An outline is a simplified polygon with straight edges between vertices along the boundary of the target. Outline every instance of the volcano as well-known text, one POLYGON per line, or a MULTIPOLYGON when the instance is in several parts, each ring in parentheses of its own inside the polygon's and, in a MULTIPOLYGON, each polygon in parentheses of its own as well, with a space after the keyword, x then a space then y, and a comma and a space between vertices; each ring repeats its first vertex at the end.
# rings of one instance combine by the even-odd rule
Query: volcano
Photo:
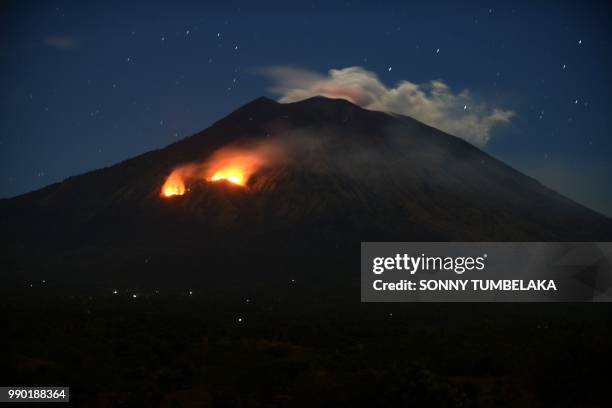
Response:
POLYGON ((360 241, 595 241, 612 239, 612 220, 562 196, 462 140, 405 116, 365 110, 344 100, 316 97, 285 105, 263 97, 250 102, 203 131, 159 150, 152 151, 118 164, 67 179, 34 192, 1 201, 2 253, 6 284, 42 279, 61 285, 113 287, 120 285, 198 285, 208 288, 270 287, 275 282, 306 281, 315 288, 340 285, 348 280, 358 287, 360 241), (226 151, 235 163, 210 175, 210 159, 226 151), (246 172, 242 167, 246 159, 235 151, 258 155, 246 172), (178 183, 170 176, 179 169, 182 175, 178 183))

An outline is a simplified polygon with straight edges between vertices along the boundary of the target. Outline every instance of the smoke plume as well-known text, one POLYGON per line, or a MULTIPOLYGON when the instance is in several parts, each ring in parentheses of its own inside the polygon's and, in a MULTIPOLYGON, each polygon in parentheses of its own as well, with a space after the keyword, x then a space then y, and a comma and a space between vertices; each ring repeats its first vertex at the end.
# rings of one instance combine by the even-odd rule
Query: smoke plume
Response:
POLYGON ((372 72, 357 66, 340 69, 331 69, 326 76, 308 70, 282 66, 275 66, 257 70, 274 82, 271 91, 280 95, 279 101, 283 103, 293 102, 319 95, 335 98, 342 98, 367 109, 410 116, 422 122, 459 137, 481 147, 488 143, 493 127, 507 123, 516 114, 512 111, 492 107, 482 102, 475 101, 468 89, 455 93, 441 80, 433 80, 424 84, 417 84, 407 81, 401 81, 394 87, 388 87, 372 72))

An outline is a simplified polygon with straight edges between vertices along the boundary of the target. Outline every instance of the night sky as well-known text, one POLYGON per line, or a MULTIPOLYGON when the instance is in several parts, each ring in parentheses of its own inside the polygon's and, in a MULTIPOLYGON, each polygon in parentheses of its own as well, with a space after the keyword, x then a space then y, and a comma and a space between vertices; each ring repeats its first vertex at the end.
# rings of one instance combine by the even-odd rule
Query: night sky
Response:
POLYGON ((456 93, 466 88, 477 101, 515 112, 509 123, 494 127, 484 150, 560 192, 605 214, 612 215, 612 140, 609 129, 612 111, 612 61, 610 7, 604 2, 443 2, 428 1, 418 5, 389 2, 291 2, 274 3, 224 1, 218 6, 186 2, 115 2, 13 1, 0 5, 0 197, 10 197, 164 146, 203 129, 241 105, 261 95, 273 96, 270 78, 260 74, 268 66, 291 66, 327 75, 328 70, 359 66, 375 74, 390 88, 403 79, 420 85, 439 78, 456 93))

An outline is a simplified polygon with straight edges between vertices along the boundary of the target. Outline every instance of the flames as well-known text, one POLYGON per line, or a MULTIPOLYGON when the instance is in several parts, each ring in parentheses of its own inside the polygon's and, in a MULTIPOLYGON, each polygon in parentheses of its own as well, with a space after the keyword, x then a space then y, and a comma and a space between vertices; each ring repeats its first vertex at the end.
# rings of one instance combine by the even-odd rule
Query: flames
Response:
POLYGON ((210 180, 213 181, 226 180, 232 183, 239 185, 245 185, 245 178, 244 173, 241 169, 235 168, 229 168, 225 169, 221 169, 213 174, 210 180))
POLYGON ((170 197, 180 195, 184 195, 186 190, 184 180, 178 173, 175 169, 168 177, 162 187, 161 195, 165 197, 170 197))
POLYGON ((166 197, 171 197, 184 195, 188 191, 187 184, 193 177, 193 176, 197 171, 197 167, 192 164, 181 166, 173 170, 164 183, 161 190, 161 196, 166 197))
POLYGON ((245 148, 231 147, 222 148, 211 155, 209 159, 202 163, 193 163, 182 165, 174 169, 164 182, 161 191, 161 197, 171 197, 185 195, 189 190, 189 185, 199 181, 216 182, 224 180, 235 186, 246 187, 249 179, 255 172, 278 157, 279 149, 270 143, 245 148))
POLYGON ((209 160, 205 173, 205 179, 213 182, 223 180, 241 186, 245 186, 249 179, 257 170, 270 161, 270 155, 259 147, 258 149, 226 149, 220 150, 213 154, 209 160))

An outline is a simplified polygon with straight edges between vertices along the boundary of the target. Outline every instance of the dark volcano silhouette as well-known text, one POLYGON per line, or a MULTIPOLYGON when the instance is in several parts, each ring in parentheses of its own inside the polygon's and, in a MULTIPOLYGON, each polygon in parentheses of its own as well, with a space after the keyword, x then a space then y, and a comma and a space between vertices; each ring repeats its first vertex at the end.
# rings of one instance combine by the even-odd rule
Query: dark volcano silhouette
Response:
POLYGON ((283 279, 306 279, 313 288, 339 285, 346 277, 358 285, 360 241, 593 241, 612 239, 611 220, 560 195, 464 141, 407 117, 365 110, 346 101, 316 97, 295 103, 281 104, 266 98, 256 99, 201 132, 165 148, 149 152, 116 165, 74 177, 28 194, 1 201, 2 261, 8 267, 5 282, 22 282, 41 278, 60 284, 107 286, 122 284, 144 285, 199 285, 228 288, 268 284, 283 279), (188 194, 170 199, 160 197, 160 187, 173 168, 184 163, 203 161, 220 147, 271 140, 289 146, 286 159, 263 167, 250 178, 245 189, 223 182, 197 182, 188 194))

